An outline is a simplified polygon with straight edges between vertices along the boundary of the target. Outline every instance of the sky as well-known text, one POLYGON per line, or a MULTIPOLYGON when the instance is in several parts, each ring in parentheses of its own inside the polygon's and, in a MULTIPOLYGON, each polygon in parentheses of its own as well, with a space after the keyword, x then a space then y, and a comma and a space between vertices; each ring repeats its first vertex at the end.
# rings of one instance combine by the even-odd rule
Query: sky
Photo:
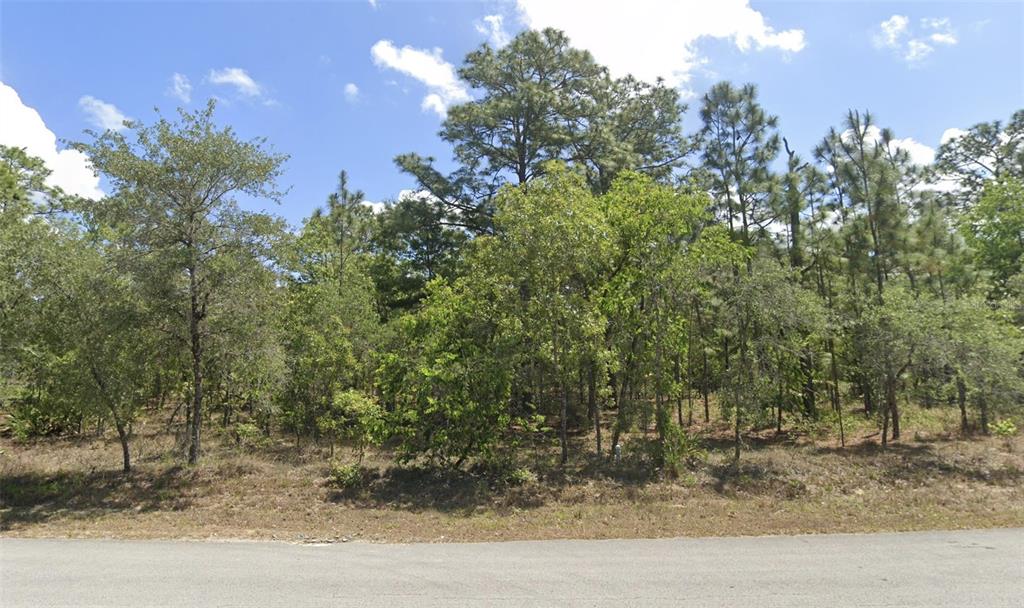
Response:
POLYGON ((485 42, 499 47, 524 28, 557 27, 618 76, 630 73, 648 81, 659 77, 680 90, 690 107, 683 121, 688 133, 697 130, 700 96, 718 80, 757 84, 763 107, 779 117, 780 132, 805 156, 849 109, 871 109, 880 125, 892 128, 915 160, 926 163, 944 138, 981 121, 1004 120, 1024 105, 1024 2, 815 2, 538 0, 416 2, 379 0, 273 2, 253 1, 189 2, 107 1, 101 2, 1 0, 0 5, 0 145, 19 146, 44 159, 54 172, 51 181, 67 191, 95 198, 111 191, 107 183, 94 175, 86 157, 66 147, 66 142, 87 139, 86 129, 122 128, 124 118, 153 122, 157 111, 171 115, 176 107, 199 109, 212 97, 218 100, 217 121, 231 125, 243 138, 266 137, 273 149, 290 155, 280 185, 290 189, 279 206, 249 200, 245 205, 274 212, 296 226, 334 190, 340 169, 374 203, 393 200, 416 184, 393 165, 394 156, 410 151, 437 158, 441 168, 450 168, 450 147, 436 136, 447 108, 480 95, 458 79, 457 69, 466 54, 485 42))

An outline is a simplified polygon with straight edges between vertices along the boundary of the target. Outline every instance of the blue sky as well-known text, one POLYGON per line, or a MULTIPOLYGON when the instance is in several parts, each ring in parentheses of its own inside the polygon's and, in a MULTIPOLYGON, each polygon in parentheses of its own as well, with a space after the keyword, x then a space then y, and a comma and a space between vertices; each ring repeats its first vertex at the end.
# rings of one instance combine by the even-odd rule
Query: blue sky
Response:
MULTIPOLYGON (((448 161, 449 149, 436 135, 445 105, 473 97, 452 73, 467 52, 487 40, 499 44, 528 24, 557 26, 619 74, 631 72, 644 77, 664 76, 688 95, 698 96, 717 80, 757 83, 764 107, 779 117, 782 134, 805 155, 849 108, 870 109, 923 159, 946 132, 985 120, 1004 119, 1024 105, 1024 3, 758 2, 744 1, 583 3, 526 0, 491 2, 174 2, 23 2, 3 0, 0 15, 0 144, 24 146, 56 167, 55 179, 68 189, 96 193, 81 157, 60 150, 59 140, 81 139, 83 130, 125 116, 151 122, 155 106, 166 112, 181 104, 195 109, 214 96, 222 100, 217 116, 244 136, 266 136, 275 149, 291 154, 282 183, 292 189, 282 205, 271 209, 295 224, 324 202, 343 167, 371 201, 391 199, 415 184, 393 166, 394 155, 414 151, 448 161)), ((698 97, 693 97, 684 123, 688 131, 696 130, 698 97)))

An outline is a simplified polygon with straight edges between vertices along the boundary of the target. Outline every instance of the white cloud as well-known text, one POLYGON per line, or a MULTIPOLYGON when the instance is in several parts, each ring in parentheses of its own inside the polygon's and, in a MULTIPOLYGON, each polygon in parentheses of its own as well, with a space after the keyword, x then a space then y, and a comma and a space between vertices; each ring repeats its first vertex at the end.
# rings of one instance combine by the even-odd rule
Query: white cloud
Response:
POLYGON ((242 68, 224 68, 220 70, 211 70, 207 78, 212 84, 233 86, 241 94, 248 97, 260 97, 263 93, 263 87, 258 83, 242 68))
MULTIPOLYGON (((929 165, 934 162, 935 154, 935 149, 910 137, 905 138, 893 138, 890 143, 896 148, 901 149, 907 152, 912 163, 919 165, 929 165)), ((873 144, 881 141, 882 135, 882 130, 878 127, 874 125, 867 128, 866 139, 866 143, 873 144)), ((853 141, 854 131, 847 129, 841 135, 842 139, 848 142, 853 141)))
POLYGON ((574 46, 588 50, 617 77, 629 73, 648 82, 662 76, 671 86, 685 85, 690 79, 691 72, 704 62, 697 49, 698 40, 708 38, 730 40, 740 51, 777 49, 788 52, 799 52, 805 47, 805 35, 801 29, 776 30, 768 24, 762 14, 749 6, 748 0, 718 0, 711 2, 703 0, 672 1, 658 0, 598 0, 588 3, 585 17, 581 17, 581 6, 577 3, 546 0, 516 0, 521 20, 529 27, 536 29, 551 27, 566 31, 574 46))
POLYGON ((898 48, 901 43, 901 39, 906 35, 909 23, 908 17, 901 15, 894 15, 882 22, 879 27, 879 31, 875 36, 874 40, 876 47, 883 47, 898 48))
POLYGON ((958 43, 958 39, 949 18, 923 18, 921 22, 922 27, 927 30, 932 30, 932 32, 928 37, 929 40, 937 44, 954 45, 958 43))
POLYGON ((372 9, 376 9, 378 5, 378 0, 368 0, 369 5, 372 9))
POLYGON ((477 32, 488 37, 488 41, 492 47, 497 48, 505 46, 510 40, 510 35, 504 30, 503 23, 503 16, 499 14, 485 16, 482 21, 475 24, 477 32))
POLYGON ((881 49, 890 49, 910 65, 915 67, 935 51, 934 45, 952 46, 959 42, 949 17, 940 18, 930 17, 921 19, 919 31, 913 31, 910 26, 910 19, 906 16, 897 14, 880 23, 873 39, 875 47, 881 49))
POLYGON ((362 205, 368 207, 374 215, 379 214, 383 212, 387 209, 388 205, 386 202, 370 201, 365 200, 360 202, 362 205))
POLYGON ((35 109, 25 105, 12 87, 0 82, 0 116, 5 117, 0 123, 0 145, 24 148, 29 155, 41 158, 52 172, 47 181, 49 185, 59 187, 67 193, 94 199, 101 198, 103 193, 99 186, 99 179, 94 172, 87 156, 75 150, 68 149, 58 150, 56 136, 45 124, 39 113, 35 109))
POLYGON ((420 106, 425 110, 432 110, 443 118, 449 105, 469 101, 470 97, 465 85, 458 79, 454 67, 443 59, 442 50, 438 48, 428 51, 406 46, 398 49, 390 40, 380 40, 371 47, 371 55, 376 65, 398 71, 418 80, 426 86, 428 91, 420 106))
POLYGON ((79 98, 79 107, 85 113, 87 118, 92 125, 100 129, 118 131, 125 129, 124 121, 129 120, 116 106, 91 96, 87 95, 79 98))
POLYGON ((168 90, 168 94, 187 104, 191 101, 192 86, 187 76, 179 73, 174 73, 171 78, 171 84, 168 90))
POLYGON ((908 137, 909 138, 898 138, 893 140, 893 144, 898 148, 905 150, 909 155, 911 160, 914 164, 924 166, 932 164, 935 158, 935 149, 927 145, 908 137))
POLYGON ((355 83, 350 82, 345 85, 344 90, 344 94, 347 101, 351 102, 355 102, 358 98, 360 93, 359 88, 355 83))
POLYGON ((952 140, 956 139, 968 133, 966 131, 959 128, 947 128, 942 134, 940 138, 940 145, 952 140))
POLYGON ((904 59, 909 63, 913 63, 921 61, 933 52, 934 48, 922 40, 914 39, 908 42, 906 49, 903 55, 904 59))

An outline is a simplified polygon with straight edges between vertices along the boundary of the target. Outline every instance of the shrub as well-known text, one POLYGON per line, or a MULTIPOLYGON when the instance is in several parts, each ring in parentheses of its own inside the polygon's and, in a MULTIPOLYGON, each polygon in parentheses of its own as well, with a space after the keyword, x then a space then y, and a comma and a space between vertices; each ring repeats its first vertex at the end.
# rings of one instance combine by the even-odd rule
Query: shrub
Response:
POLYGON ((1009 418, 997 421, 989 425, 991 432, 1004 440, 1006 447, 1008 451, 1012 449, 1012 443, 1011 438, 1017 433, 1018 429, 1012 420, 1009 418))
POLYGON ((1016 434, 1018 430, 1012 419, 1004 419, 990 424, 990 430, 997 436, 1004 438, 1009 438, 1016 434))
POLYGON ((666 429, 665 438, 662 444, 662 459, 664 470, 673 477, 678 477, 685 467, 692 467, 706 459, 707 453, 700 438, 687 432, 675 424, 669 424, 666 429))
POLYGON ((350 464, 332 463, 329 475, 329 484, 334 487, 341 489, 352 489, 362 485, 363 479, 363 469, 357 464, 350 464))
POLYGON ((235 423, 233 430, 233 434, 235 439, 236 445, 245 450, 250 450, 262 447, 268 443, 269 439, 255 424, 247 423, 235 423))
POLYGON ((536 483, 538 479, 537 475, 531 469, 524 467, 518 467, 509 470, 505 476, 505 480, 509 485, 518 486, 526 485, 536 483))
POLYGON ((695 466, 706 459, 707 453, 700 438, 687 432, 673 423, 666 425, 664 441, 639 437, 628 439, 624 447, 624 459, 639 462, 647 466, 661 469, 673 478, 679 477, 686 468, 695 466))

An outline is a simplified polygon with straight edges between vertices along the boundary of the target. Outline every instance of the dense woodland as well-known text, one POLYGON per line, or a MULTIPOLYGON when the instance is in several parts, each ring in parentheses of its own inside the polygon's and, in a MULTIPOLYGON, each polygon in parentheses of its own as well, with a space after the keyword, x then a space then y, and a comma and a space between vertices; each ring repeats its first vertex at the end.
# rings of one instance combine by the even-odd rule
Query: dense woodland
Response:
POLYGON ((1024 303, 1024 110, 974 127, 941 145, 932 166, 916 166, 890 129, 868 111, 836 109, 837 120, 816 143, 787 140, 777 117, 759 104, 756 86, 719 83, 687 108, 676 89, 615 77, 556 30, 524 32, 500 50, 484 45, 466 57, 458 75, 475 90, 475 100, 450 108, 439 135, 454 151, 451 174, 413 151, 394 160, 419 188, 375 213, 342 171, 337 190, 299 228, 249 208, 284 196, 286 157, 262 139, 246 140, 216 121, 214 105, 84 137, 72 147, 87 154, 109 185, 110 196, 96 201, 71 197, 47 185, 48 168, 19 149, 0 148, 0 402, 9 431, 20 437, 117 432, 129 471, 133 427, 144 415, 176 432, 182 460, 201 461, 204 430, 219 426, 244 443, 275 435, 305 445, 388 446, 398 459, 454 468, 501 458, 537 438, 559 442, 561 459, 614 458, 616 447, 632 440, 665 472, 683 467, 699 441, 690 429, 713 414, 729 421, 738 462, 746 435, 811 419, 833 420, 844 443, 844 415, 874 418, 882 444, 901 439, 901 407, 957 408, 963 433, 986 433, 1003 418, 1021 418, 1024 303), (683 132, 685 112, 699 113, 700 129, 683 132), (568 438, 580 433, 594 438, 585 454, 568 438))

